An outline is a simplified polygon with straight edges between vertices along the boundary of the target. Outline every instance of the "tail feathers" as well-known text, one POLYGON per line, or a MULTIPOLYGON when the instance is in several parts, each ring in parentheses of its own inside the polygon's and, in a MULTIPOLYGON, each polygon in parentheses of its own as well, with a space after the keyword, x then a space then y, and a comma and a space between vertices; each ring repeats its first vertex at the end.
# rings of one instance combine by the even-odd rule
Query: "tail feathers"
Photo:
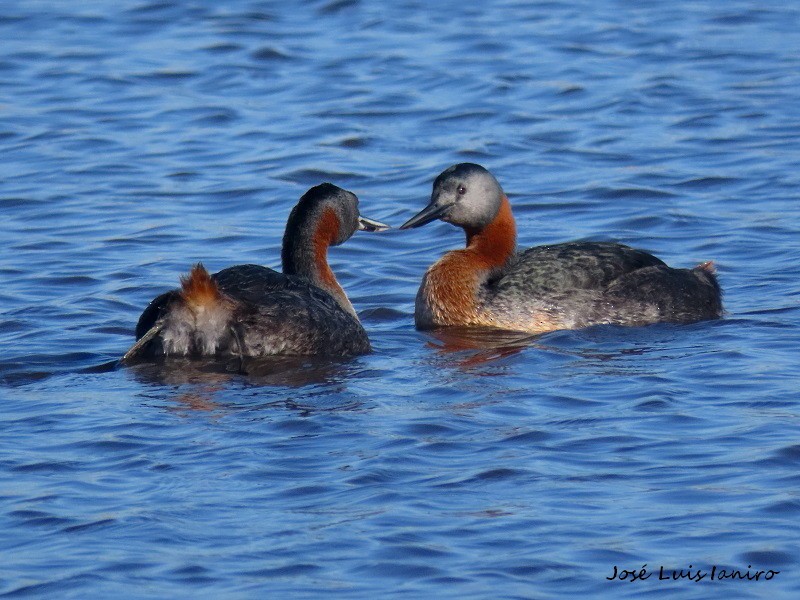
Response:
POLYGON ((705 282, 712 287, 712 298, 711 302, 714 307, 716 316, 721 316, 723 312, 721 300, 723 293, 717 275, 716 267, 714 261, 707 261, 698 265, 692 270, 700 280, 705 282))
POLYGON ((716 264, 712 261, 706 261, 693 268, 696 270, 701 270, 706 272, 712 275, 716 275, 716 264))
POLYGON ((696 266, 692 271, 702 279, 708 282, 715 290, 718 296, 721 296, 722 292, 718 280, 716 267, 714 261, 706 261, 696 266))
POLYGON ((222 301, 223 296, 218 286, 211 276, 201 263, 197 263, 192 268, 189 274, 185 276, 181 276, 181 289, 180 294, 187 307, 196 312, 204 308, 209 308, 222 301))
POLYGON ((231 338, 230 321, 236 309, 236 301, 223 293, 216 282, 202 265, 197 263, 187 275, 181 277, 181 288, 157 297, 146 310, 137 326, 137 341, 120 360, 124 364, 138 360, 166 356, 213 356, 221 349, 229 347, 231 338))

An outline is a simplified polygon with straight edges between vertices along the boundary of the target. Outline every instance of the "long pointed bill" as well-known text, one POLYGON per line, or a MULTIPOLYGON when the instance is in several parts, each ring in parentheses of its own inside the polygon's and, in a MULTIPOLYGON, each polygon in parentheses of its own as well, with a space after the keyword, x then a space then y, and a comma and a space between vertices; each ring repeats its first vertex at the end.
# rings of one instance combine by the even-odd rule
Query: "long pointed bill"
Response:
POLYGON ((419 213, 400 226, 400 230, 419 227, 439 218, 450 208, 450 205, 439 205, 431 203, 419 213))
POLYGON ((390 226, 377 221, 360 216, 358 222, 358 229, 369 232, 377 232, 386 230, 390 228, 390 226))

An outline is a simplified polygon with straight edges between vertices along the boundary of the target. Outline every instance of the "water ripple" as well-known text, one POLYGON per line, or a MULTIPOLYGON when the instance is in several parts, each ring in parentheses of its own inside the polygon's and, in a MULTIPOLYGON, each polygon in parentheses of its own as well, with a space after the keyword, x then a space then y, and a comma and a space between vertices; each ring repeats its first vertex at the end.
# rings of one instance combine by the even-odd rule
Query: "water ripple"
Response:
POLYGON ((301 8, 241 0, 221 4, 126 0, 121 3, 9 3, 0 16, 0 206, 4 221, 0 259, 0 393, 4 431, 0 445, 0 550, 5 558, 0 595, 15 597, 182 597, 200 590, 213 597, 634 597, 706 598, 711 587, 680 582, 609 582, 611 567, 777 569, 774 580, 725 582, 736 597, 796 597, 798 420, 796 348, 800 342, 798 170, 800 13, 793 7, 711 2, 644 4, 493 1, 482 6, 318 0, 301 8), (369 216, 398 225, 424 206, 437 172, 464 159, 484 163, 497 175, 515 208, 520 246, 571 240, 614 240, 651 250, 671 264, 688 267, 713 258, 719 269, 728 314, 721 322, 633 329, 605 327, 530 336, 465 332, 424 333, 413 330, 414 295, 425 268, 464 237, 447 224, 355 238, 330 252, 330 261, 368 330, 376 352, 348 361, 275 360, 216 363, 181 361, 117 369, 142 308, 198 260, 215 269, 248 261, 278 266, 285 216, 305 189, 326 179, 355 191, 369 216))

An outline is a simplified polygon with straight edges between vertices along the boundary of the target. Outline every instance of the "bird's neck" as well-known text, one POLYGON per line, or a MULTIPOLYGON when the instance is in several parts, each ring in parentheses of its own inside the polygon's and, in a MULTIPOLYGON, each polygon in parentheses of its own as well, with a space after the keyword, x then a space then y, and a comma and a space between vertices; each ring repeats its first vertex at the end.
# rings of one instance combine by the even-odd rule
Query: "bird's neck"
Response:
POLYGON ((333 209, 326 208, 317 220, 305 227, 298 227, 296 231, 284 238, 282 257, 283 269, 284 274, 302 277, 329 293, 343 309, 357 318, 355 310, 335 276, 328 263, 327 256, 328 248, 338 239, 340 223, 333 209))
POLYGON ((424 327, 433 327, 441 325, 491 325, 480 312, 481 288, 492 275, 503 269, 515 252, 516 242, 516 226, 507 197, 503 195, 499 211, 493 220, 483 228, 465 228, 467 248, 449 252, 432 266, 425 275, 417 300, 416 316, 418 325, 424 327))
POLYGON ((498 212, 490 223, 481 229, 473 228, 465 228, 467 246, 466 251, 470 253, 475 267, 479 269, 495 269, 504 266, 515 251, 516 243, 516 227, 510 204, 507 197, 503 194, 498 212))

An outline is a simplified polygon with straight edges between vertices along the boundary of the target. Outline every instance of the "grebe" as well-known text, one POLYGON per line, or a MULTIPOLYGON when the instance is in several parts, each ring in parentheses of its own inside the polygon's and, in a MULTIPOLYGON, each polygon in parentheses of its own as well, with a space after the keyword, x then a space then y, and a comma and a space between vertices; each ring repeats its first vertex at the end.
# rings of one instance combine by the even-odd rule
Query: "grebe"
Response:
POLYGON ((461 163, 446 169, 434 181, 431 200, 427 207, 399 228, 406 229, 418 227, 438 219, 463 228, 466 234, 466 248, 448 252, 426 271, 416 298, 415 321, 418 329, 428 329, 444 326, 474 326, 538 333, 562 329, 573 329, 599 324, 641 325, 659 322, 685 323, 721 317, 721 293, 712 262, 706 262, 692 269, 671 268, 651 254, 616 243, 580 241, 534 247, 517 254, 515 248, 516 228, 509 201, 495 177, 479 164, 461 163))
POLYGON ((352 305, 327 263, 327 247, 338 245, 350 238, 356 230, 381 231, 389 227, 359 215, 357 196, 328 182, 309 189, 290 213, 282 243, 282 274, 263 266, 249 264, 230 267, 211 276, 201 264, 194 266, 189 274, 181 278, 181 288, 164 293, 153 300, 141 315, 136 328, 137 343, 123 356, 122 362, 166 356, 187 356, 258 357, 270 355, 328 355, 343 356, 367 353, 371 350, 369 341, 352 305))

